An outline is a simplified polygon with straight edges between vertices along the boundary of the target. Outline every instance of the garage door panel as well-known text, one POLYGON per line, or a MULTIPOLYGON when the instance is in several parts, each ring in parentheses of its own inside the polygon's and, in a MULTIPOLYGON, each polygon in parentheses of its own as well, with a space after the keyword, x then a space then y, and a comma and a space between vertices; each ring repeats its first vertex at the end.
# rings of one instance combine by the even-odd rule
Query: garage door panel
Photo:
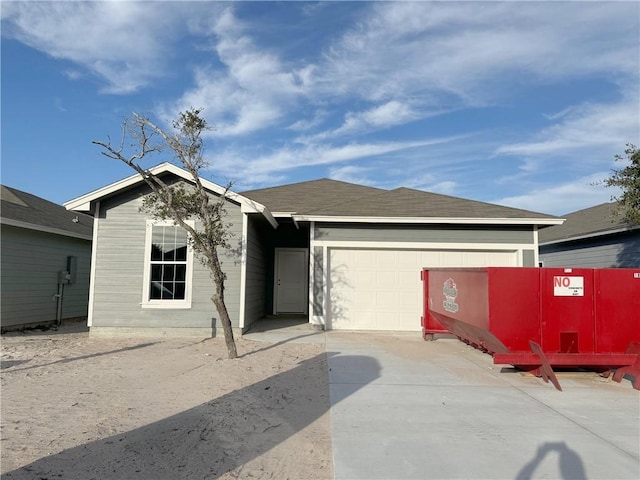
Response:
POLYGON ((329 265, 331 272, 329 286, 329 311, 327 315, 327 327, 333 329, 419 331, 422 312, 422 283, 420 279, 420 271, 425 267, 504 266, 517 266, 517 252, 509 251, 487 252, 479 251, 376 250, 329 249, 329 265))
POLYGON ((419 253, 418 258, 418 263, 423 265, 436 266, 440 266, 442 263, 442 259, 443 253, 436 251, 424 251, 419 253))
POLYGON ((371 278, 375 278, 375 289, 393 289, 396 282, 396 272, 388 271, 378 271, 373 274, 371 278))
POLYGON ((363 290, 358 293, 358 295, 354 295, 347 299, 352 303, 354 308, 363 311, 373 309, 377 303, 376 292, 375 290, 363 290))
POLYGON ((397 264, 393 265, 399 269, 413 268, 418 261, 419 256, 419 252, 414 251, 404 252, 404 254, 397 255, 395 260, 397 264))
POLYGON ((375 306, 377 311, 393 311, 393 305, 397 304, 397 296, 394 292, 378 291, 376 295, 376 301, 375 306))
POLYGON ((449 265, 452 266, 466 266, 466 256, 465 252, 445 252, 442 257, 441 266, 449 265))

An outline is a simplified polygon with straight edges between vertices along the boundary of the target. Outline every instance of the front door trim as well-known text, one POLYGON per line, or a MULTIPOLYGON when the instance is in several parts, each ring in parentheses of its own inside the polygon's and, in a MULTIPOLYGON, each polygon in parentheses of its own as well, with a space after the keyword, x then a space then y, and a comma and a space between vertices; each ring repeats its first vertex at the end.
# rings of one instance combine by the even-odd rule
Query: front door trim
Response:
POLYGON ((309 288, 308 259, 309 248, 277 248, 275 250, 274 260, 273 299, 273 314, 276 315, 280 313, 298 313, 308 315, 308 292, 309 288), (300 252, 304 257, 304 266, 303 271, 298 273, 298 278, 303 284, 303 288, 301 289, 302 295, 300 302, 301 310, 296 312, 280 311, 278 303, 279 281, 282 277, 280 261, 280 253, 286 252, 300 252))

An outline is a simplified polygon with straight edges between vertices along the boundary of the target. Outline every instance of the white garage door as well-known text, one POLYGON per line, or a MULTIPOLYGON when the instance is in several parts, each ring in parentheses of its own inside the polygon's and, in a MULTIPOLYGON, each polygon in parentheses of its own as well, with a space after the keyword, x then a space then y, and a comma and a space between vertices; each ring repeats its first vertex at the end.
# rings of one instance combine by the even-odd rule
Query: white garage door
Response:
POLYGON ((347 330, 378 330, 419 331, 422 312, 422 283, 420 273, 423 267, 469 267, 492 266, 517 266, 517 255, 515 251, 438 251, 330 249, 329 260, 330 277, 329 288, 329 311, 327 317, 327 328, 347 330))

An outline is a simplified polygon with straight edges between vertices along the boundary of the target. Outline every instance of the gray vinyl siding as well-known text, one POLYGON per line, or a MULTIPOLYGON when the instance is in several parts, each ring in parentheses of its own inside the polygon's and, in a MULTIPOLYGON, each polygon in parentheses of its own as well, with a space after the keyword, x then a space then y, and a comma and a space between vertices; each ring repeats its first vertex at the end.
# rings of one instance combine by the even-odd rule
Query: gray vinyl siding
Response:
POLYGON ((253 215, 247 215, 247 237, 246 241, 247 247, 246 273, 245 314, 245 328, 255 321, 265 317, 266 313, 265 296, 266 298, 266 282, 267 270, 265 249, 256 220, 253 215))
POLYGON ((66 269, 68 256, 75 256, 77 260, 77 274, 75 283, 64 287, 62 315, 63 319, 87 317, 91 252, 91 241, 27 229, 3 225, 1 232, 2 241, 0 258, 1 268, 1 325, 3 329, 12 327, 51 323, 56 320, 56 301, 53 296, 58 292, 58 272, 66 269))
POLYGON ((540 259, 545 267, 575 267, 598 268, 640 268, 640 231, 607 237, 602 237, 573 242, 567 242, 544 246, 540 246, 540 259))
POLYGON ((459 243, 504 243, 519 244, 534 243, 533 227, 482 227, 448 226, 444 225, 434 226, 416 226, 408 225, 404 226, 390 225, 363 226, 338 224, 316 224, 314 238, 319 241, 333 241, 408 242, 459 243))
MULTIPOLYGON (((101 203, 99 218, 96 224, 97 234, 94 297, 92 327, 112 327, 116 326, 141 328, 150 327, 172 328, 179 327, 202 328, 219 327, 219 322, 215 321, 218 316, 211 299, 215 287, 207 268, 203 266, 196 256, 193 263, 191 309, 169 309, 145 308, 141 307, 144 277, 146 220, 151 217, 139 211, 142 201, 142 188, 101 203)), ((225 300, 233 326, 237 327, 239 323, 240 291, 240 263, 242 228, 242 216, 239 206, 228 202, 227 211, 232 237, 232 248, 230 252, 220 251, 220 257, 227 277, 225 285, 225 300)))
POLYGON ((523 250, 523 267, 537 267, 537 265, 535 261, 535 250, 523 250))

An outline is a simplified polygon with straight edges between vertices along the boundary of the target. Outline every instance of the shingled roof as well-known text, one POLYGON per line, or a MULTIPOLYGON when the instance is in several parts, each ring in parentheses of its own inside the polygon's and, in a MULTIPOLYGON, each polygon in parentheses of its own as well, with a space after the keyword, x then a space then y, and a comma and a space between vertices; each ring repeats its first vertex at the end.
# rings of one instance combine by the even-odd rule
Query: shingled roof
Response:
POLYGON ((602 204, 567 214, 565 223, 542 230, 539 234, 539 244, 556 242, 566 240, 613 233, 629 230, 637 227, 632 226, 615 213, 616 206, 615 202, 602 204))
POLYGON ((35 230, 91 240, 93 228, 93 218, 85 214, 68 211, 62 206, 25 192, 0 184, 0 223, 35 230))
POLYGON ((308 181, 286 185, 242 192, 240 194, 266 206, 271 212, 307 213, 333 205, 337 205, 362 199, 368 196, 385 192, 385 190, 325 178, 316 180, 308 181))
POLYGON ((362 216, 418 217, 440 218, 444 217, 453 218, 550 218, 549 215, 482 202, 406 188, 397 188, 354 201, 308 212, 317 215, 362 216))
POLYGON ((389 217, 400 218, 404 217, 437 218, 458 218, 541 219, 557 219, 550 215, 482 202, 406 188, 398 188, 391 191, 327 179, 317 180, 245 192, 243 195, 261 203, 274 212, 288 212, 303 216, 350 217, 389 217))

